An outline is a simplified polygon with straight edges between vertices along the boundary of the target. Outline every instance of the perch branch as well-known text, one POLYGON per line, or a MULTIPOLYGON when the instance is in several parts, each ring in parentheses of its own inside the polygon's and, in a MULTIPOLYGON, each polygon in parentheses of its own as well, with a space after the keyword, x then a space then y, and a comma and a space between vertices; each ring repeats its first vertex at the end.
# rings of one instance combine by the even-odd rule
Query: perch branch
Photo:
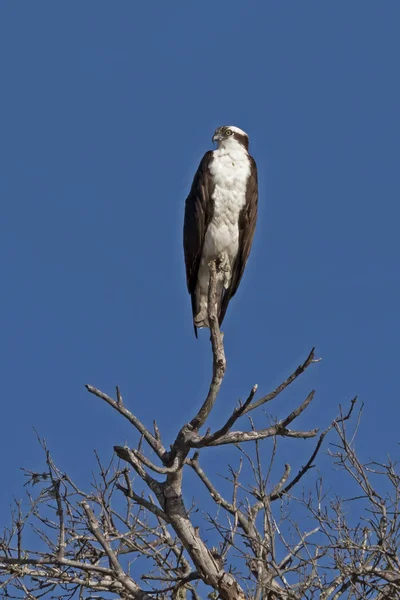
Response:
POLYGON ((211 411, 214 405, 223 380, 226 368, 226 361, 223 343, 223 337, 219 327, 217 309, 217 269, 215 261, 209 262, 210 278, 208 294, 208 315, 210 328, 213 359, 213 371, 211 384, 206 398, 202 406, 196 416, 191 420, 190 425, 193 430, 198 430, 203 426, 211 411))

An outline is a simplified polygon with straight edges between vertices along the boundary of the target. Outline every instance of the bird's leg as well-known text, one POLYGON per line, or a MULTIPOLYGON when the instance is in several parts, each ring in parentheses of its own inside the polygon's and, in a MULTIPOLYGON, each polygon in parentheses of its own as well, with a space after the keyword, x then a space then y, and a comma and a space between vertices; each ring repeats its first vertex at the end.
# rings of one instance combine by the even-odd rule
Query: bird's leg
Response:
POLYGON ((229 286, 231 278, 231 266, 229 258, 227 252, 222 252, 217 259, 216 264, 218 279, 222 280, 224 288, 227 289, 229 286))

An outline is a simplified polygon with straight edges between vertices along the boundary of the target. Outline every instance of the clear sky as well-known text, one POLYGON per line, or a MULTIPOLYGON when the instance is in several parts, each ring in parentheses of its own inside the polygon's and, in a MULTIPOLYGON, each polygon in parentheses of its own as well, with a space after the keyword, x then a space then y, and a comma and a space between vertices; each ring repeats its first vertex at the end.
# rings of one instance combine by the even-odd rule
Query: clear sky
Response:
MULTIPOLYGON (((32 427, 46 438, 60 467, 84 482, 94 467, 93 448, 108 456, 113 445, 136 439, 125 423, 83 389, 88 382, 111 394, 119 383, 126 403, 149 425, 155 417, 168 444, 181 425, 195 414, 208 388, 211 358, 207 331, 194 338, 184 272, 182 237, 184 203, 193 175, 217 125, 234 124, 247 131, 259 172, 259 219, 252 253, 238 293, 230 305, 224 325, 228 371, 211 423, 218 426, 240 397, 245 397, 255 382, 263 394, 280 382, 315 346, 322 362, 312 367, 295 388, 267 409, 281 418, 315 386, 316 400, 299 424, 304 428, 323 427, 337 414, 338 406, 357 394, 366 405, 357 445, 363 459, 397 452, 399 413, 398 381, 400 325, 399 152, 400 128, 399 39, 400 5, 398 0, 302 1, 259 0, 108 2, 97 0, 59 2, 0 2, 1 109, 0 156, 0 239, 1 259, 0 334, 1 406, 1 481, 0 515, 4 515, 12 495, 21 496, 23 477, 18 467, 42 468, 42 457, 32 427)), ((286 440, 283 459, 294 464, 300 459, 297 442, 286 440)))

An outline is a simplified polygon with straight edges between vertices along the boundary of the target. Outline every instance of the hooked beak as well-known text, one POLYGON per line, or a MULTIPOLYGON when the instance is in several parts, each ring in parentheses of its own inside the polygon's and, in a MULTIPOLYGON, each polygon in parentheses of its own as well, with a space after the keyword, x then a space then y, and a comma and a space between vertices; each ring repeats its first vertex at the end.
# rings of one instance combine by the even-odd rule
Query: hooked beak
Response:
POLYGON ((221 140, 221 135, 219 133, 215 133, 212 138, 212 142, 215 143, 216 143, 221 140))

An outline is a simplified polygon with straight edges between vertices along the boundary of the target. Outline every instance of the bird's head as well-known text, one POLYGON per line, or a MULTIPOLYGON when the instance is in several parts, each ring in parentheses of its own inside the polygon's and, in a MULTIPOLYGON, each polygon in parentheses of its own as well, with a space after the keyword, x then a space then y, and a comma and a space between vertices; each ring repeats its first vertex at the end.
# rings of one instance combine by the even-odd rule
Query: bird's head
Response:
POLYGON ((247 133, 235 126, 223 126, 216 129, 213 136, 212 141, 218 144, 218 147, 223 146, 229 145, 232 143, 236 144, 238 143, 242 145, 247 151, 249 146, 249 139, 247 133))

